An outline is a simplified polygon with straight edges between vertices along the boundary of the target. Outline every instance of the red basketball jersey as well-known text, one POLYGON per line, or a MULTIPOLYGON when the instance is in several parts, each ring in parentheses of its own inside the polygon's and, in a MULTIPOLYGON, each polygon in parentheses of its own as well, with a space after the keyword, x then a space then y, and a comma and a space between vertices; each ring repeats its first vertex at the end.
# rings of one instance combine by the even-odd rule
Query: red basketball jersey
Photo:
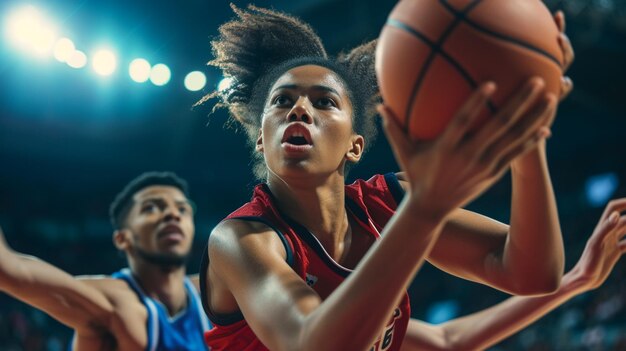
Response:
MULTIPOLYGON (((330 257, 316 238, 303 226, 280 213, 276 206, 269 189, 264 183, 256 187, 251 201, 229 215, 226 219, 234 219, 258 221, 266 224, 276 232, 284 243, 287 254, 287 261, 297 274, 324 299, 345 280, 352 270, 341 266, 330 257)), ((360 238, 359 242, 369 245, 380 238, 380 233, 394 212, 404 193, 394 173, 383 175, 376 175, 367 181, 359 180, 345 188, 346 194, 346 207, 353 224, 359 225, 361 230, 353 231, 353 235, 363 235, 367 238, 360 238)), ((206 344, 214 351, 230 351, 241 350, 248 351, 267 350, 253 332, 240 313, 227 316, 215 316, 208 309, 205 302, 205 309, 214 325, 213 329, 205 333, 206 344)), ((410 318, 410 307, 407 293, 394 312, 380 336, 372 347, 372 351, 386 351, 399 350, 410 318)), ((206 249, 200 276, 205 276, 207 265, 206 249)), ((204 302, 205 293, 201 294, 204 302)))

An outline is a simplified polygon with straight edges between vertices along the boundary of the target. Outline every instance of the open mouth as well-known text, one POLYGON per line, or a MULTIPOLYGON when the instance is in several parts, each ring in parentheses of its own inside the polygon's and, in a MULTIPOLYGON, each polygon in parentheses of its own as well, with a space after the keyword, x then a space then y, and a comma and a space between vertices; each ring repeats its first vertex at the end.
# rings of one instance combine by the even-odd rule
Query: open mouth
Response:
POLYGON ((297 124, 292 124, 286 128, 282 138, 281 143, 285 143, 290 144, 296 146, 304 146, 313 144, 309 130, 304 125, 295 123, 297 124))
POLYGON ((308 145, 309 143, 304 136, 292 136, 287 139, 286 142, 295 145, 308 145))

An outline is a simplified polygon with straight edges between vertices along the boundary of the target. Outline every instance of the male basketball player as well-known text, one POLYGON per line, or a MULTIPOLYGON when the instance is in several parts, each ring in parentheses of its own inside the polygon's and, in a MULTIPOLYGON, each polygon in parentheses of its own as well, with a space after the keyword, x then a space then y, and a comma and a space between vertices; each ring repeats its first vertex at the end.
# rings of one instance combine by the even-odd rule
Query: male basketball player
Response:
POLYGON ((185 276, 185 262, 190 250, 194 234, 193 208, 189 199, 186 182, 172 173, 143 173, 128 184, 111 205, 110 213, 114 228, 113 240, 116 247, 125 253, 129 266, 109 276, 75 277, 41 260, 14 252, 8 247, 0 229, 0 290, 47 313, 62 323, 75 329, 72 350, 207 350, 203 340, 203 332, 210 329, 210 325, 201 308, 197 277, 189 278, 185 276))

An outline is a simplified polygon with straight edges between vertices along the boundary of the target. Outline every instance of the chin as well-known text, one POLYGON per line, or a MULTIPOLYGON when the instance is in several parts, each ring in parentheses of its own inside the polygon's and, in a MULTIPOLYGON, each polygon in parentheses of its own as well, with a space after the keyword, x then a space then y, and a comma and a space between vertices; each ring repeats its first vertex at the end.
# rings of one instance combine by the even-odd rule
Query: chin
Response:
POLYGON ((173 250, 154 252, 149 252, 139 249, 136 250, 136 251, 139 258, 149 263, 169 268, 183 266, 187 263, 189 255, 190 250, 173 250))

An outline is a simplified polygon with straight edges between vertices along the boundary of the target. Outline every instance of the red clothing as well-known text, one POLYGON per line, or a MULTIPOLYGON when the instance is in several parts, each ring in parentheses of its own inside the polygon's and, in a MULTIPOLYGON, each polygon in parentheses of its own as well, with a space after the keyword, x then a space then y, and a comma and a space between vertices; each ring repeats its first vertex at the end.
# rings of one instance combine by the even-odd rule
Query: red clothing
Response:
MULTIPOLYGON (((266 185, 262 184, 256 187, 251 201, 229 215, 226 219, 237 219, 259 221, 264 223, 276 231, 283 242, 287 253, 287 261, 297 274, 324 299, 350 274, 351 270, 337 264, 326 252, 323 247, 309 231, 298 223, 282 215, 275 206, 272 195, 266 185)), ((384 176, 378 174, 367 181, 359 180, 345 188, 348 213, 352 220, 359 225, 361 230, 353 231, 353 235, 363 235, 368 237, 360 238, 359 242, 368 246, 380 237, 379 233, 394 213, 403 192, 394 174, 388 174, 384 176)), ((233 351, 237 350, 254 351, 267 349, 255 335, 240 313, 227 316, 215 316, 208 309, 205 302, 205 310, 214 325, 213 329, 205 333, 206 344, 214 351, 233 351)), ((383 350, 388 351, 399 350, 407 328, 410 316, 409 295, 405 295, 380 337, 372 347, 373 351, 383 350)), ((205 276, 208 264, 205 256, 200 276, 205 276)), ((202 298, 206 296, 203 291, 202 298)))

